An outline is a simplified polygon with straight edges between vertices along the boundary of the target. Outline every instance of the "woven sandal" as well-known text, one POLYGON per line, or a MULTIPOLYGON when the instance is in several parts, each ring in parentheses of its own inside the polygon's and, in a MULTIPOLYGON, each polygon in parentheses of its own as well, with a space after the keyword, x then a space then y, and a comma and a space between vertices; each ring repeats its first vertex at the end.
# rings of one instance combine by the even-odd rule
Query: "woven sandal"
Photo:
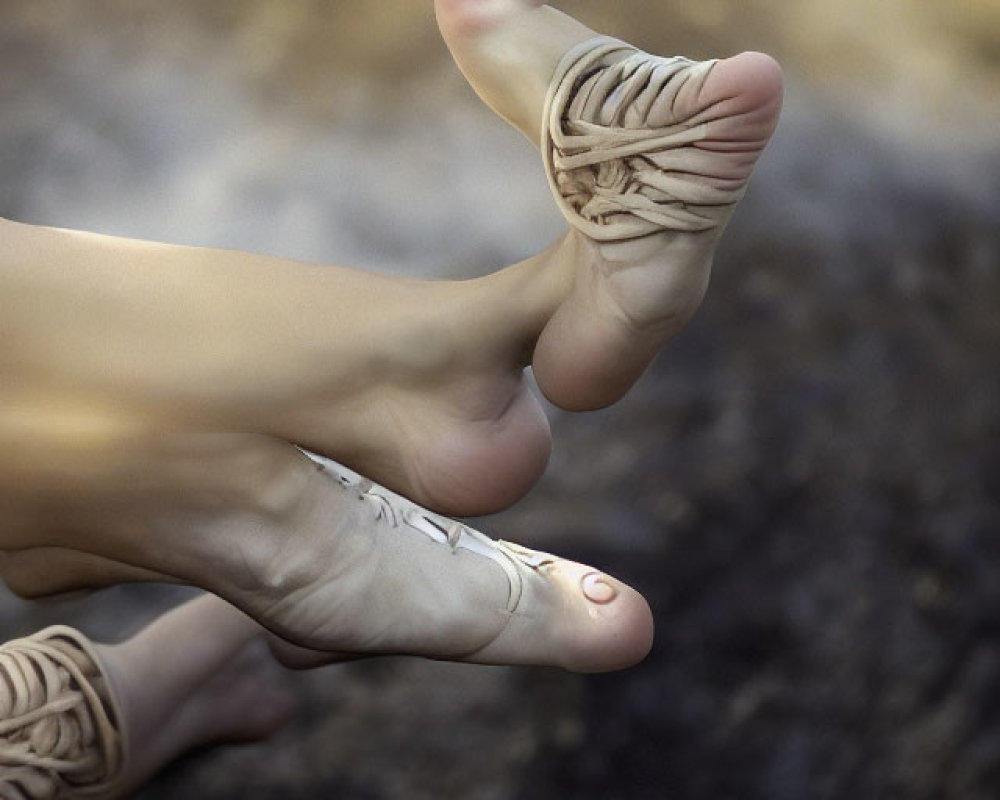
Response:
POLYGON ((79 632, 66 626, 53 626, 27 638, 12 640, 0 646, 0 797, 4 800, 27 800, 97 796, 111 792, 126 762, 126 743, 122 715, 93 644, 79 632))
POLYGON ((569 223, 593 239, 606 242, 633 239, 663 230, 701 232, 723 226, 728 212, 742 196, 745 189, 723 190, 689 178, 691 167, 704 157, 691 145, 707 137, 707 124, 689 125, 651 117, 657 109, 670 108, 683 87, 699 91, 716 61, 694 62, 681 57, 663 58, 642 52, 627 43, 601 35, 581 43, 565 53, 552 80, 545 105, 541 149, 551 189, 560 208, 569 223))

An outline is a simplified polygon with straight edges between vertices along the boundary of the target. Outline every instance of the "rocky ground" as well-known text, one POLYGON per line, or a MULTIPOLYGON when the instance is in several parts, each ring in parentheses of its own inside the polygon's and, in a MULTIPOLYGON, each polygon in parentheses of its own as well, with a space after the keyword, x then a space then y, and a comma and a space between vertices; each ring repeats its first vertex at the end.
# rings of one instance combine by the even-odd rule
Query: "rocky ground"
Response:
MULTIPOLYGON (((820 798, 994 799, 1000 792, 1000 140, 1000 12, 987 0, 821 4, 814 2, 599 3, 560 3, 594 24, 652 49, 707 55, 751 48, 773 51, 789 67, 788 113, 720 253, 706 307, 627 399, 609 411, 581 416, 552 413, 556 450, 548 475, 524 503, 483 523, 487 530, 605 566, 646 592, 657 616, 657 646, 643 665, 621 674, 585 678, 544 670, 480 668, 390 659, 294 676, 304 710, 291 728, 267 744, 201 753, 175 766, 141 794, 142 798, 525 798, 787 799, 820 798)), ((218 245, 428 276, 479 274, 526 256, 556 236, 561 228, 531 147, 480 109, 446 58, 426 1, 87 3, 0 0, 0 216, 170 241, 218 245)), ((117 588, 81 601, 43 606, 0 595, 0 635, 7 637, 58 619, 110 638, 120 637, 181 595, 154 586, 117 588)))

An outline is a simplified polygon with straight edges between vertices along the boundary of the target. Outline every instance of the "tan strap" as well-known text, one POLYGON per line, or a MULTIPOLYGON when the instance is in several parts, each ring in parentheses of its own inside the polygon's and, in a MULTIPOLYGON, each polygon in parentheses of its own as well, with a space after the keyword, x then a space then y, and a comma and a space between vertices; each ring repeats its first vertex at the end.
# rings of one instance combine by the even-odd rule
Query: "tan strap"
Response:
POLYGON ((107 791, 119 776, 126 757, 121 715, 93 644, 77 630, 56 625, 29 637, 0 644, 0 798, 48 798, 83 796, 107 791))
POLYGON ((497 541, 460 522, 435 513, 331 460, 299 447, 299 450, 342 486, 353 491, 372 508, 375 518, 383 520, 393 527, 403 525, 424 535, 432 541, 449 547, 452 551, 465 550, 490 559, 502 569, 508 578, 509 592, 506 610, 510 614, 516 611, 523 592, 523 578, 518 565, 537 571, 554 560, 553 556, 507 542, 497 541))
POLYGON ((691 177, 702 155, 691 145, 707 137, 706 124, 692 126, 659 118, 663 109, 671 109, 682 88, 698 93, 716 61, 694 62, 681 57, 663 58, 650 55, 614 38, 599 36, 572 48, 562 59, 553 78, 545 105, 541 147, 550 186, 559 206, 569 223, 597 241, 619 241, 643 236, 662 230, 694 232, 710 230, 721 224, 724 210, 741 199, 744 189, 722 190, 691 177))

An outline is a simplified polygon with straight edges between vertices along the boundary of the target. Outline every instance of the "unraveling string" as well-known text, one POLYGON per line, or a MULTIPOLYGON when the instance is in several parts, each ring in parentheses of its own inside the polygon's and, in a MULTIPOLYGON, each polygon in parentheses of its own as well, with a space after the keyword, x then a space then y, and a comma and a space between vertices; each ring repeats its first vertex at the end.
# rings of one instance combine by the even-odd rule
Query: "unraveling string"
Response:
POLYGON ((71 628, 53 627, 27 638, 14 640, 0 646, 0 798, 19 800, 85 795, 105 790, 120 771, 124 758, 118 715, 109 697, 101 697, 110 691, 91 645, 81 634, 71 628))
POLYGON ((707 137, 707 125, 661 120, 663 109, 672 109, 681 91, 698 94, 716 61, 694 62, 681 57, 663 58, 644 53, 623 42, 601 36, 578 45, 564 56, 552 81, 545 107, 541 147, 551 188, 568 222, 599 242, 625 240, 664 230, 694 232, 710 230, 721 224, 721 210, 739 201, 744 189, 721 190, 691 177, 693 167, 703 156, 690 146, 707 137))

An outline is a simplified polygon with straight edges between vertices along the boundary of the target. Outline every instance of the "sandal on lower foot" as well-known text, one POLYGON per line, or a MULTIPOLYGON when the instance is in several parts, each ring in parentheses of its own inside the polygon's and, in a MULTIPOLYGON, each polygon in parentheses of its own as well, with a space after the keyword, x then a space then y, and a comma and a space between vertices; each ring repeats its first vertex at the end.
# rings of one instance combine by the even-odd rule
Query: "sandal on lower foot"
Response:
POLYGON ((128 755, 122 714, 93 644, 81 633, 66 626, 54 626, 26 638, 12 640, 0 646, 0 798, 15 800, 67 797, 91 797, 109 793, 122 773, 128 755))
POLYGON ((691 124, 664 118, 663 109, 671 110, 680 92, 698 93, 717 61, 694 62, 682 57, 665 58, 647 54, 624 42, 599 35, 570 49, 560 62, 550 86, 544 112, 541 148, 550 186, 561 211, 571 225, 597 241, 623 241, 665 230, 696 232, 712 230, 724 224, 728 211, 742 198, 745 187, 723 188, 690 178, 705 156, 692 145, 707 138, 708 123, 691 124))

